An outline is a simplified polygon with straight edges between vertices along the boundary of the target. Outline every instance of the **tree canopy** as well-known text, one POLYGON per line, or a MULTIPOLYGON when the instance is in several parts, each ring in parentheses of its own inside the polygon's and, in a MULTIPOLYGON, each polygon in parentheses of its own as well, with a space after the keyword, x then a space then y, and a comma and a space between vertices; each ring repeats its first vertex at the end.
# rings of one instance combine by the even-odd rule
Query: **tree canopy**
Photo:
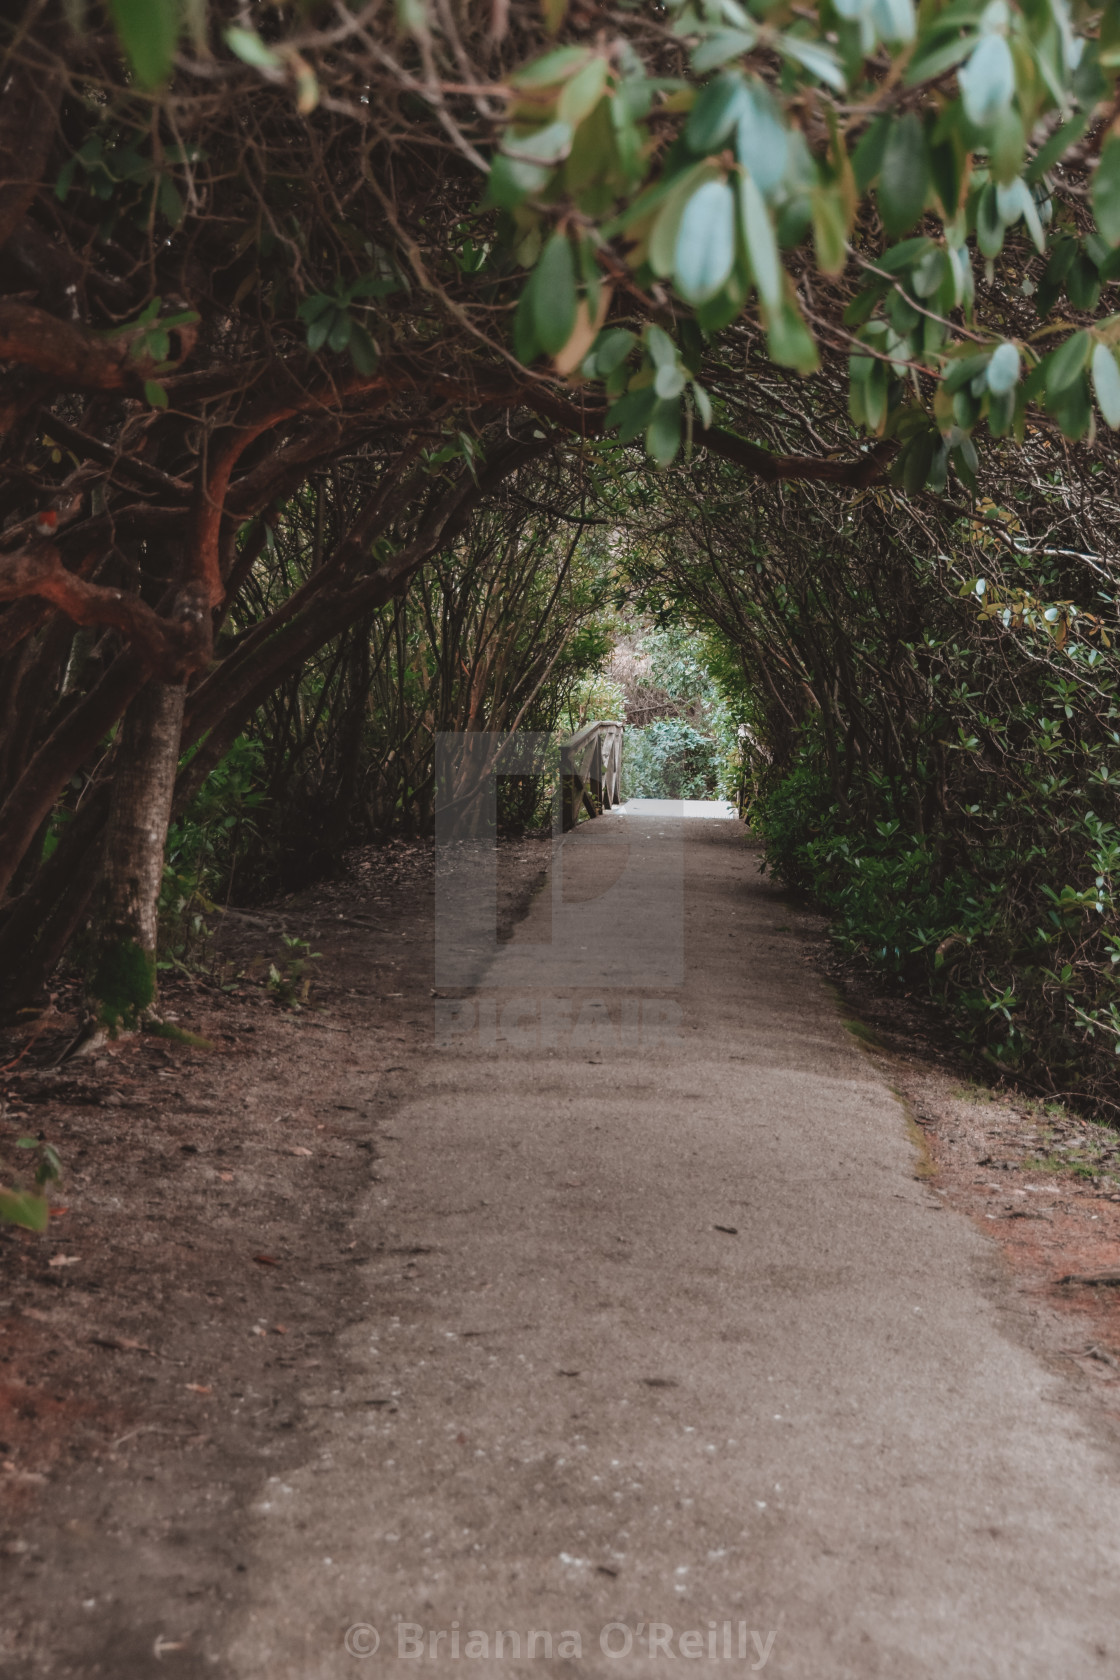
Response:
MULTIPOLYGON (((86 912, 127 747, 120 722, 154 682, 182 690, 171 815, 180 820, 231 749, 264 753, 269 785, 303 788, 308 808, 379 754, 385 805, 419 798, 434 720, 513 717, 539 693, 558 703, 575 648, 600 648, 605 566, 653 612, 712 629, 753 697, 743 707, 788 770, 811 720, 833 796, 869 824, 975 805, 978 785, 937 769, 945 721, 981 740, 972 707, 941 700, 991 648, 1109 696, 1085 721, 1077 750, 1098 775, 1111 748, 1115 430, 1120 427, 1120 316, 1109 311, 1120 272, 1120 6, 847 0, 796 6, 679 0, 608 10, 581 0, 238 3, 228 0, 32 0, 0 25, 5 97, 0 112, 0 528, 0 967, 19 953, 27 987, 47 974, 86 912), (349 733, 349 697, 379 693, 413 753, 349 733), (958 637, 937 685, 923 634, 958 637), (594 548, 591 518, 627 535, 594 548), (880 772, 892 784, 890 813, 871 796, 880 772)), ((1092 1022, 1114 1019, 1091 985, 1077 1005, 1092 1022)), ((1015 757, 996 730, 991 750, 1013 782, 1015 757)))

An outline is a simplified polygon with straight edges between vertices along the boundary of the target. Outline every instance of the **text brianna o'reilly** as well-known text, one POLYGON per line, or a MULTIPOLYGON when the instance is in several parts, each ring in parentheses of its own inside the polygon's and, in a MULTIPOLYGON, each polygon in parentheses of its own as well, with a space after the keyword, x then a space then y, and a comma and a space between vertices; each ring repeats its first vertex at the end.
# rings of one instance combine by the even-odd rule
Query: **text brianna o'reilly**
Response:
MULTIPOLYGON (((401 1620, 396 1623, 384 1646, 370 1624, 355 1624, 347 1631, 346 1647, 354 1656, 390 1655, 415 1662, 456 1660, 517 1661, 557 1658, 578 1659, 584 1655, 584 1636, 577 1630, 496 1630, 464 1629, 457 1620, 441 1629, 401 1620)), ((772 1650, 776 1633, 751 1630, 745 1621, 708 1622, 705 1628, 676 1629, 668 1623, 654 1621, 631 1624, 616 1621, 605 1624, 598 1632, 598 1649, 611 1660, 638 1654, 651 1658, 749 1662, 752 1671, 764 1669, 772 1650)))

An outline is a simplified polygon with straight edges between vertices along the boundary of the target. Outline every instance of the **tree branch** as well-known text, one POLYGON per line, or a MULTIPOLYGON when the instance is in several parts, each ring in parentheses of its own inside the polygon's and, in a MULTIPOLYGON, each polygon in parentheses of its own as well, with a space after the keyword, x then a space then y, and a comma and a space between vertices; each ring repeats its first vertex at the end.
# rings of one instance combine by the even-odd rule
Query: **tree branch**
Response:
POLYGON ((180 591, 173 619, 162 616, 135 595, 89 582, 66 569, 56 546, 43 541, 0 557, 0 600, 21 600, 33 595, 50 602, 77 624, 93 624, 117 629, 137 647, 156 673, 169 680, 182 671, 195 669, 209 657, 208 614, 200 612, 189 591, 180 591))

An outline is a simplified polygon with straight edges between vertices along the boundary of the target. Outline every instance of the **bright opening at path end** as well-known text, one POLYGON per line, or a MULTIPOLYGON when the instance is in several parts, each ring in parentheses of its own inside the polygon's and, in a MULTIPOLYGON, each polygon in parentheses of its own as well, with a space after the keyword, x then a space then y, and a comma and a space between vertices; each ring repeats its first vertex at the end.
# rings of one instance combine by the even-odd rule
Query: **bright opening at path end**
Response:
POLYGON ((653 799, 649 798, 632 798, 613 808, 611 815, 647 818, 728 819, 737 819, 738 813, 735 806, 727 801, 653 799))

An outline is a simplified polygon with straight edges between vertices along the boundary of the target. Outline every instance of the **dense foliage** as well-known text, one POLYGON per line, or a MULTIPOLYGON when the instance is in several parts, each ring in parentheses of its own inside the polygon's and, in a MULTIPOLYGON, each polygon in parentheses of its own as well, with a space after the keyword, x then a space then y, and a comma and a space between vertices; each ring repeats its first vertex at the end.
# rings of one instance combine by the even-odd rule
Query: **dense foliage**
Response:
POLYGON ((662 718, 627 733, 623 771, 623 790, 626 798, 683 799, 712 799, 716 797, 718 769, 716 743, 681 718, 662 718))
POLYGON ((1120 904, 1114 896, 1120 857, 1115 787, 1120 776, 1120 656, 1116 648, 1117 509, 1108 493, 1075 502, 1057 471, 1035 476, 1008 453, 1002 505, 985 498, 973 515, 915 509, 890 490, 870 490, 841 509, 804 490, 783 489, 746 503, 734 482, 713 463, 680 477, 681 516, 669 526, 663 514, 635 570, 650 602, 706 628, 716 623, 739 664, 723 666, 723 682, 741 709, 754 786, 750 816, 765 838, 772 865, 788 884, 809 889, 829 909, 842 942, 870 961, 929 989, 954 1009, 968 1038, 1000 1063, 1069 1093, 1102 1097, 1115 1088, 1120 1028, 1120 904))
MULTIPOLYGON (((330 869, 347 847, 396 832, 429 833, 433 824, 436 739, 442 733, 523 729, 550 732, 567 723, 571 704, 606 658, 610 646, 614 576, 597 521, 586 519, 587 477, 542 469, 519 475, 474 513, 460 538, 432 559, 405 597, 376 610, 320 650, 267 697, 228 757, 209 777, 193 800, 182 831, 193 835, 207 893, 258 895, 330 869)), ((327 485, 282 507, 270 532, 271 558, 259 559, 231 622, 233 635, 244 634, 271 611, 272 599, 315 570, 317 549, 346 518, 327 485)))

